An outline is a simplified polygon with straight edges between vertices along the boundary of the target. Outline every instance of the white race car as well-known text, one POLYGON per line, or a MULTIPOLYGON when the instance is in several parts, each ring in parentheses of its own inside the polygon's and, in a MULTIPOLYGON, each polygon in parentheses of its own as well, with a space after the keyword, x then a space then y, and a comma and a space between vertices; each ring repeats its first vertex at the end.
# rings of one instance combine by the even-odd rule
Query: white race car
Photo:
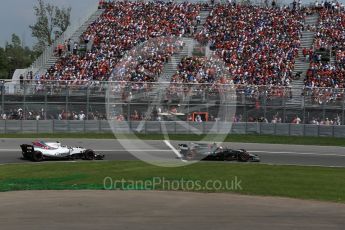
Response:
POLYGON ((64 146, 59 142, 52 142, 36 141, 29 145, 27 144, 21 144, 22 154, 24 159, 33 161, 38 162, 45 160, 74 160, 78 159, 87 160, 103 160, 105 156, 100 154, 96 154, 92 149, 86 149, 82 147, 72 147, 64 146))

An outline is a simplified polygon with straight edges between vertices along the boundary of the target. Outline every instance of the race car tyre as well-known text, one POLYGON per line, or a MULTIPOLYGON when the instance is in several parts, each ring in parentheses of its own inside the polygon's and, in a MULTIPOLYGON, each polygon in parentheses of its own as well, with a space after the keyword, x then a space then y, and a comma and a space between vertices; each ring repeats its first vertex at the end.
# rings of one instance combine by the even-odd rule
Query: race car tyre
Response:
POLYGON ((29 154, 25 153, 27 152, 22 152, 23 158, 25 160, 29 160, 30 158, 29 154))
POLYGON ((95 154, 93 150, 88 149, 88 151, 87 149, 84 153, 84 159, 87 160, 94 160, 95 156, 95 154))
POLYGON ((240 153, 239 156, 239 161, 244 162, 245 162, 249 161, 250 157, 250 155, 248 153, 244 152, 242 153, 240 153))
POLYGON ((234 159, 235 158, 231 155, 227 155, 229 156, 226 156, 225 161, 233 161, 234 159))
POLYGON ((41 162, 43 159, 43 154, 41 152, 37 151, 33 153, 32 156, 32 161, 37 162, 41 162))

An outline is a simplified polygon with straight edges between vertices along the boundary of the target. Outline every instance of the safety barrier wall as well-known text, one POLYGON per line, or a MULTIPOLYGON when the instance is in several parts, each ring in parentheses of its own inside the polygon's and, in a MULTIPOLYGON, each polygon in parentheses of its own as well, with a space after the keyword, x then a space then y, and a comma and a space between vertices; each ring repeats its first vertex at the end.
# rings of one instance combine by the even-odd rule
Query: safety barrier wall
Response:
POLYGON ((80 121, 58 120, 40 120, 36 121, 26 120, 0 120, 0 134, 25 133, 111 133, 113 130, 115 134, 137 133, 144 134, 230 134, 245 134, 268 135, 295 136, 311 136, 334 137, 345 137, 345 126, 333 126, 278 123, 280 124, 262 123, 241 123, 219 122, 202 122, 204 123, 171 121, 167 122, 155 122, 147 121, 137 122, 133 121, 129 122, 109 122, 105 120, 90 120, 80 121))

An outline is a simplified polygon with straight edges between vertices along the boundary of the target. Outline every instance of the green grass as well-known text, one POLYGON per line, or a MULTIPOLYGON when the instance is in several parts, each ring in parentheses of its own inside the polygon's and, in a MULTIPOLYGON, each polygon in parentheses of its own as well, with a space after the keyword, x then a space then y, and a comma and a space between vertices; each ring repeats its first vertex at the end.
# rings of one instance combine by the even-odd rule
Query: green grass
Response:
MULTIPOLYGON (((261 135, 227 135, 224 141, 224 135, 192 135, 186 134, 184 135, 169 135, 170 140, 182 140, 197 141, 201 140, 206 141, 217 141, 232 142, 255 143, 284 144, 310 145, 331 146, 345 146, 345 138, 323 137, 303 137, 283 136, 261 135)), ((58 133, 56 134, 0 134, 0 138, 29 138, 33 139, 37 138, 59 138, 96 139, 132 139, 137 138, 147 140, 160 140, 164 139, 164 136, 159 134, 152 134, 144 135, 146 134, 130 135, 116 135, 116 137, 111 133, 106 133, 102 134, 98 133, 58 133)))
MULTIPOLYGON (((237 178, 241 183, 242 190, 217 189, 195 188, 187 191, 208 192, 226 192, 251 195, 274 196, 308 199, 345 203, 345 168, 339 168, 307 167, 289 166, 274 166, 255 164, 228 164, 203 162, 179 168, 164 168, 151 165, 137 161, 121 161, 119 162, 95 162, 59 163, 8 165, 0 166, 0 191, 27 190, 64 190, 95 189, 100 190, 104 189, 103 182, 104 178, 109 177, 114 181, 124 179, 128 182, 123 185, 117 184, 114 189, 134 190, 148 189, 157 190, 170 190, 166 185, 158 184, 155 186, 150 186, 142 187, 137 185, 133 187, 131 180, 138 181, 152 181, 158 177, 167 181, 178 180, 191 181, 200 183, 202 188, 209 179, 213 181, 217 180, 221 182, 225 185, 226 181, 231 181, 237 178)), ((187 190, 180 187, 178 190, 187 190)), ((106 183, 109 188, 111 183, 106 183)))

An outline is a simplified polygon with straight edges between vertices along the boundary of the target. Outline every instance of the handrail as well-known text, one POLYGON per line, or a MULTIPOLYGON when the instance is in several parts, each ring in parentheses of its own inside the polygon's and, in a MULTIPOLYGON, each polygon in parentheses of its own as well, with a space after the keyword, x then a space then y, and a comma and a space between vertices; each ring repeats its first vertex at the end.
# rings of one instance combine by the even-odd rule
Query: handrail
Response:
MULTIPOLYGON (((76 81, 74 80, 59 80, 61 81, 56 80, 24 80, 24 84, 28 86, 31 85, 36 86, 38 81, 40 81, 44 85, 48 85, 59 84, 62 86, 78 87, 76 86, 84 87, 88 84, 116 84, 116 83, 120 84, 147 85, 151 85, 153 86, 158 85, 162 85, 166 84, 170 85, 193 86, 211 86, 234 87, 238 87, 236 88, 245 87, 252 87, 260 89, 261 88, 272 88, 299 89, 301 88, 289 86, 280 86, 260 85, 238 84, 232 84, 226 83, 228 84, 216 83, 184 83, 162 82, 144 82, 122 81, 98 81, 78 80, 78 83, 85 82, 85 85, 82 84, 78 85, 68 84, 76 81)), ((309 88, 307 87, 300 90, 328 90, 345 91, 345 88, 318 87, 309 88)), ((10 83, 13 82, 9 79, 0 79, 0 84, 4 83, 10 83)), ((15 83, 15 85, 20 85, 19 83, 15 83)))

